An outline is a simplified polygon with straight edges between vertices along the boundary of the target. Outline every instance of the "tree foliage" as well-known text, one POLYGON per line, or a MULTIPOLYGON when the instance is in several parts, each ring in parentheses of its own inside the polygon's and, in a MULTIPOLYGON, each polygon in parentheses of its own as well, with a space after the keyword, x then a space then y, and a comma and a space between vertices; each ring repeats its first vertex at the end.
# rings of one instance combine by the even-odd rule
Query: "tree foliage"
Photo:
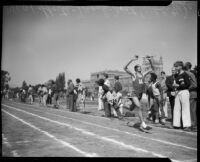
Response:
POLYGON ((28 86, 26 82, 27 81, 23 81, 22 85, 22 89, 28 90, 28 86))
POLYGON ((64 72, 62 73, 58 73, 60 74, 56 77, 56 81, 55 82, 57 87, 59 91, 64 91, 65 85, 65 73, 64 72))
POLYGON ((11 79, 10 75, 8 71, 1 70, 1 88, 4 89, 6 88, 7 90, 9 88, 9 84, 8 83, 11 79))
POLYGON ((49 88, 53 88, 53 84, 56 82, 52 79, 51 79, 46 82, 46 86, 49 88))

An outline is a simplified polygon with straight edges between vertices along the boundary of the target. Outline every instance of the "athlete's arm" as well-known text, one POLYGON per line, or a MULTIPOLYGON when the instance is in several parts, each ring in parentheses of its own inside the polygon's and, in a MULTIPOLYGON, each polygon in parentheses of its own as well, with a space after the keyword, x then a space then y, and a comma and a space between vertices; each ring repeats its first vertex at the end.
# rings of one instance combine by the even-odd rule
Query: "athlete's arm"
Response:
POLYGON ((136 76, 128 69, 128 67, 132 62, 137 60, 137 58, 133 59, 132 59, 124 66, 124 70, 130 75, 134 77, 136 76))
POLYGON ((153 66, 151 58, 148 56, 146 57, 149 62, 150 62, 151 68, 151 69, 143 73, 143 76, 146 77, 146 75, 147 75, 152 72, 154 71, 154 66, 153 66))

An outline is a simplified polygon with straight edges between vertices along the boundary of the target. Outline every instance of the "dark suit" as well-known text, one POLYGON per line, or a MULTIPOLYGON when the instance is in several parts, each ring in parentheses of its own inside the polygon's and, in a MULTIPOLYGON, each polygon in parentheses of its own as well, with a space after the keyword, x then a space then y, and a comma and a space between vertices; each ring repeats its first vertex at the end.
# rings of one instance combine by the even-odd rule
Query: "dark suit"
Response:
POLYGON ((74 85, 75 84, 71 83, 68 85, 68 89, 67 90, 69 95, 68 96, 68 100, 69 110, 73 112, 77 111, 76 110, 75 99, 74 89, 74 85))
POLYGON ((172 91, 173 93, 174 89, 172 85, 173 85, 174 81, 175 80, 173 75, 167 77, 165 82, 168 89, 167 92, 167 96, 169 97, 170 107, 171 105, 171 110, 172 122, 173 120, 173 113, 175 101, 175 96, 172 96, 171 93, 172 91))

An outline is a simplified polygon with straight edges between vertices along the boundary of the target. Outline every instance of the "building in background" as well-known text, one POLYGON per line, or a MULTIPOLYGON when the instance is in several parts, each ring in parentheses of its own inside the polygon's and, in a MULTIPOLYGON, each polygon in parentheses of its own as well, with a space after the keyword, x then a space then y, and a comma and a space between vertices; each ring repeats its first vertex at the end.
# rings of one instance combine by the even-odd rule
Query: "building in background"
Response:
MULTIPOLYGON (((90 78, 90 80, 88 80, 82 81, 82 82, 88 90, 88 92, 90 92, 94 94, 94 96, 97 96, 98 89, 98 85, 96 83, 97 80, 101 78, 103 78, 103 74, 105 73, 108 74, 111 85, 114 85, 114 76, 117 75, 119 76, 119 80, 121 83, 123 87, 123 91, 126 93, 131 91, 132 89, 132 81, 130 75, 129 76, 126 72, 117 70, 106 70, 102 71, 91 73, 90 78)), ((163 60, 161 56, 159 59, 157 59, 153 56, 151 56, 152 58, 152 62, 155 69, 155 73, 158 75, 158 79, 160 76, 160 72, 163 71, 163 60)), ((144 56, 142 64, 142 71, 148 71, 151 67, 148 61, 147 61, 144 56)), ((146 84, 147 83, 149 76, 147 76, 145 80, 146 84)))

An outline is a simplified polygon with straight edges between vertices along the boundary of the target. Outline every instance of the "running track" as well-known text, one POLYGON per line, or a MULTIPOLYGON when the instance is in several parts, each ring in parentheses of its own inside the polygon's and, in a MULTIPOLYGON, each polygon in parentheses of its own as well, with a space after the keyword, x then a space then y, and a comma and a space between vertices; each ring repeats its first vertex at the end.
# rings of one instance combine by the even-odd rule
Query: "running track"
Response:
POLYGON ((12 101, 2 101, 1 107, 2 119, 2 152, 3 156, 26 157, 42 157, 46 156, 55 157, 114 157, 169 157, 172 161, 183 162, 193 162, 197 161, 197 133, 187 132, 177 130, 154 127, 150 134, 141 132, 137 129, 126 126, 126 121, 121 121, 117 119, 109 119, 101 117, 78 113, 74 113, 67 110, 47 108, 19 103, 12 101))

